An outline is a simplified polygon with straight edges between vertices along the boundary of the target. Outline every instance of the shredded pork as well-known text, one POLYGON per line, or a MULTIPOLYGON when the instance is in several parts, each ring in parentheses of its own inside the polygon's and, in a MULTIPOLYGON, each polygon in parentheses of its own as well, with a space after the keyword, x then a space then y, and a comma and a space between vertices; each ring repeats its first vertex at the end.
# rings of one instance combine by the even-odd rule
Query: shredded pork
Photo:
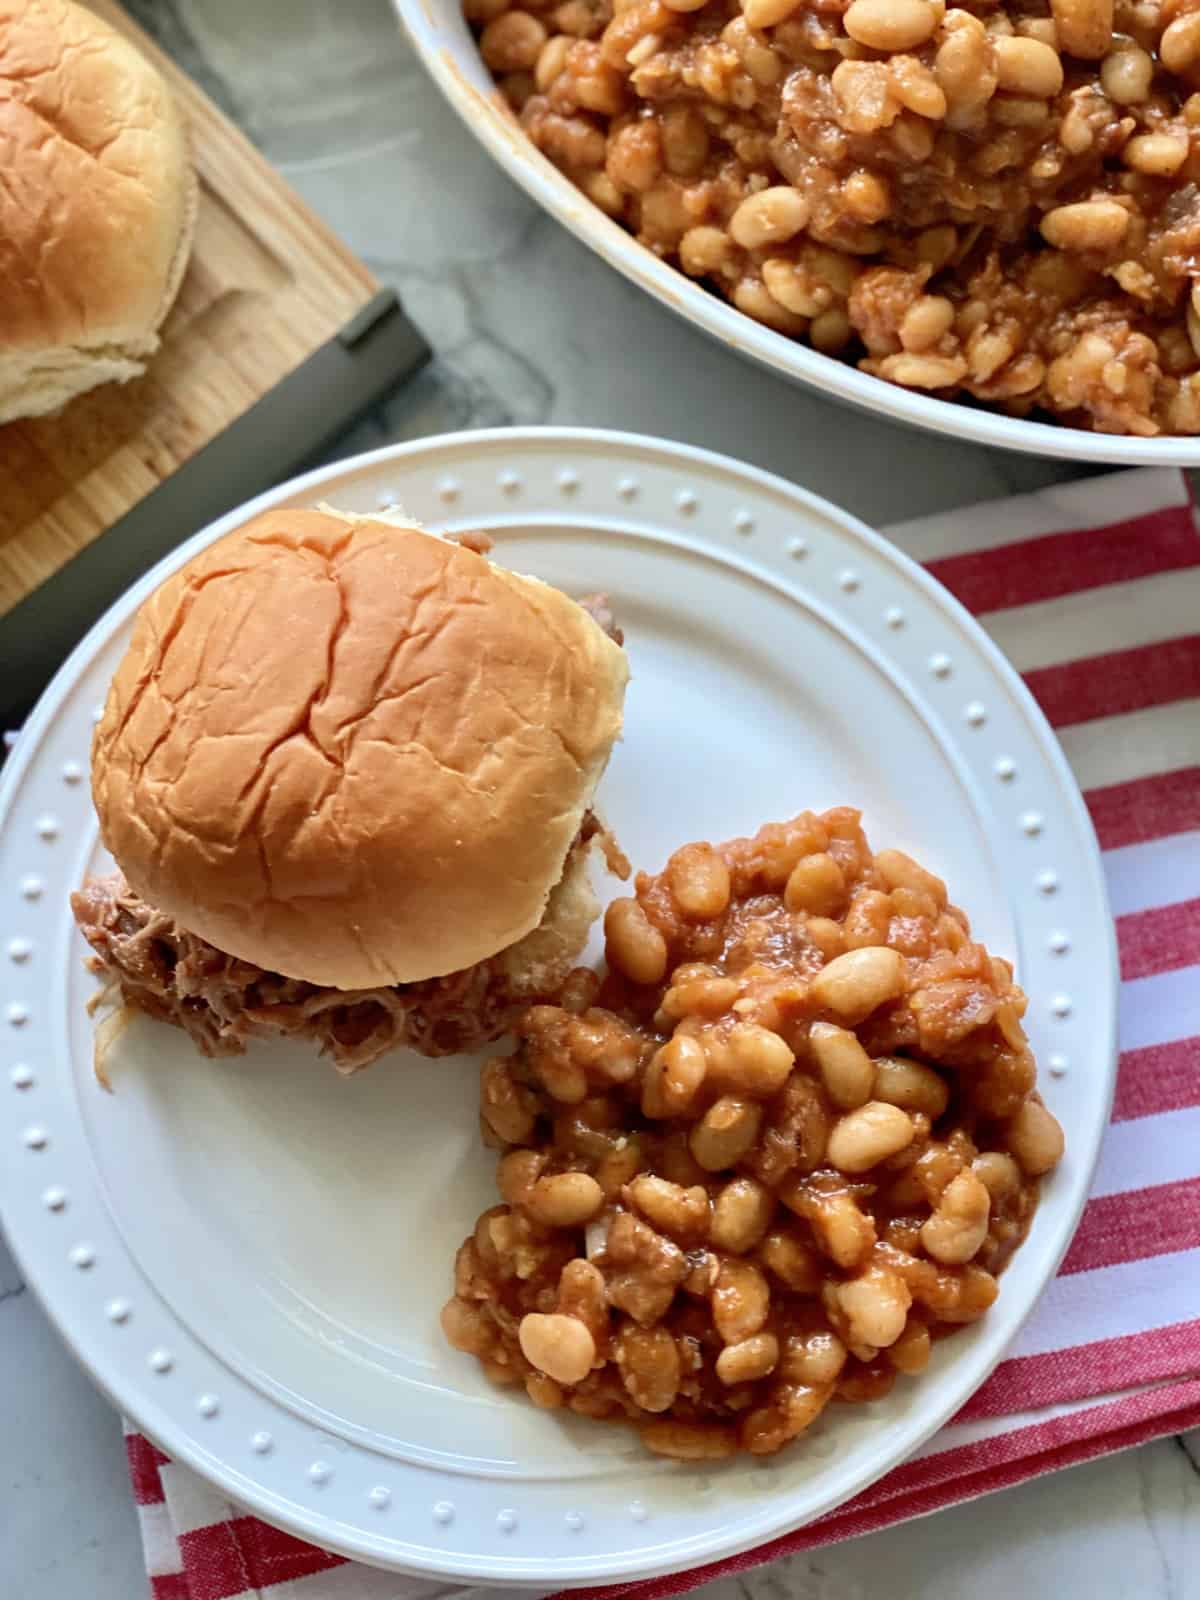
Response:
POLYGON ((604 593, 595 593, 581 598, 578 603, 593 619, 604 632, 619 646, 624 645, 624 634, 616 622, 608 595, 604 593))
MULTIPOLYGON (((92 951, 90 970, 119 995, 123 1006, 185 1029, 203 1054, 217 1058, 243 1054, 250 1039, 296 1035, 313 1040, 341 1074, 350 1075, 401 1046, 434 1057, 473 1050, 505 1033, 523 1008, 539 997, 518 981, 495 956, 462 971, 415 983, 346 992, 289 978, 224 953, 139 897, 120 874, 88 880, 70 901, 77 922, 92 951)), ((606 833, 590 811, 572 849, 572 856, 599 835, 607 850, 606 833)))

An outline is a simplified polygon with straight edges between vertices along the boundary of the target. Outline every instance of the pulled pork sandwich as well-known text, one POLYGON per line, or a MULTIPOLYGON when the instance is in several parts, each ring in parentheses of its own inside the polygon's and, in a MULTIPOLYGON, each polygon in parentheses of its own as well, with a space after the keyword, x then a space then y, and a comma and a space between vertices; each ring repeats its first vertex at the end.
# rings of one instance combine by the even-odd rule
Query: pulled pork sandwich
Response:
POLYGON ((349 1074, 399 1045, 433 1056, 471 1049, 498 1036, 531 1000, 556 994, 599 911, 588 877, 589 842, 604 835, 589 806, 621 726, 628 663, 603 601, 578 603, 552 587, 489 562, 486 540, 453 542, 389 518, 360 520, 327 509, 268 511, 214 544, 170 577, 141 607, 94 738, 91 787, 103 837, 120 873, 86 882, 71 903, 109 997, 120 1002, 107 1034, 138 1010, 185 1028, 205 1055, 239 1055, 254 1036, 305 1035, 349 1074))

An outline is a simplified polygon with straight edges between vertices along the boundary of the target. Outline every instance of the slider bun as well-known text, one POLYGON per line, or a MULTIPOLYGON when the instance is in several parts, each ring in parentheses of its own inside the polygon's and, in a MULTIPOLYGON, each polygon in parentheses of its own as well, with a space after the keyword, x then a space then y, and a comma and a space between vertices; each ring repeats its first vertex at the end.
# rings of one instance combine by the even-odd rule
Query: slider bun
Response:
POLYGON ((124 381, 141 373, 184 274, 196 212, 197 194, 184 121, 163 78, 134 46, 84 7, 61 0, 0 0, 0 355, 0 422, 53 412, 76 395, 107 381, 124 381))
MULTIPOLYGON (((419 981, 468 967, 511 946, 537 928, 620 729, 627 668, 625 655, 579 605, 559 591, 416 528, 322 511, 283 509, 264 513, 211 546, 172 576, 142 605, 94 739, 93 790, 104 841, 138 894, 220 949, 291 977, 344 989, 419 981)), ((553 965, 557 950, 536 948, 536 959, 553 965)), ((567 898, 582 909, 582 885, 567 898)))

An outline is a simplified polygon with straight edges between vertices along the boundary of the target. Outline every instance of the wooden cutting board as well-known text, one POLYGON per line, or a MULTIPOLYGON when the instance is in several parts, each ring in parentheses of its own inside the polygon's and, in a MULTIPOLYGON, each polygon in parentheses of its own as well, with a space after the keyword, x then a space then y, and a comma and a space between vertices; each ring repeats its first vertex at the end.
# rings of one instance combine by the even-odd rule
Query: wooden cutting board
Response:
POLYGON ((2 615, 96 538, 342 328, 378 292, 377 282, 202 92, 163 54, 112 0, 90 0, 93 9, 132 38, 166 76, 189 118, 200 190, 195 242, 188 270, 145 376, 126 385, 107 385, 76 399, 58 417, 24 420, 0 427, 0 611, 2 615))

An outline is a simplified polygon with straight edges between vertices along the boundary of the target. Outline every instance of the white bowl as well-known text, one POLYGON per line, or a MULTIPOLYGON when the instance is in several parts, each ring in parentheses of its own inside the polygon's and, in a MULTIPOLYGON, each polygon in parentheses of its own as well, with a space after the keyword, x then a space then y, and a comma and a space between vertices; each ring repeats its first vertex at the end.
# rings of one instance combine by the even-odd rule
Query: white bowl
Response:
POLYGON ((523 134, 499 93, 462 16, 461 0, 392 0, 421 59, 463 121, 517 183, 611 265, 717 341, 798 383, 900 423, 963 440, 1065 460, 1077 460, 1113 466, 1150 465, 1200 466, 1200 438, 1173 437, 1149 439, 1110 435, 1012 418, 993 411, 937 399, 877 379, 764 327, 662 261, 590 202, 523 134))

